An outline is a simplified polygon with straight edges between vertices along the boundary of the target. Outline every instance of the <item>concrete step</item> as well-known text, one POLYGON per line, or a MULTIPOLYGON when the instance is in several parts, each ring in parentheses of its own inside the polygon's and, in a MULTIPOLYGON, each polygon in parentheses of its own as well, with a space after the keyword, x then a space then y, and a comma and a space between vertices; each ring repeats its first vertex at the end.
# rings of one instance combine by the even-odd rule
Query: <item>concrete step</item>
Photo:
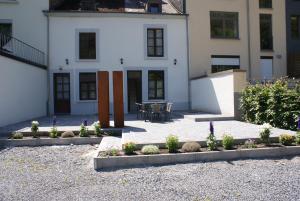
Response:
POLYGON ((198 112, 188 112, 186 113, 182 113, 183 118, 186 119, 192 120, 196 122, 216 121, 226 121, 235 120, 235 117, 231 115, 221 114, 213 114, 198 112))

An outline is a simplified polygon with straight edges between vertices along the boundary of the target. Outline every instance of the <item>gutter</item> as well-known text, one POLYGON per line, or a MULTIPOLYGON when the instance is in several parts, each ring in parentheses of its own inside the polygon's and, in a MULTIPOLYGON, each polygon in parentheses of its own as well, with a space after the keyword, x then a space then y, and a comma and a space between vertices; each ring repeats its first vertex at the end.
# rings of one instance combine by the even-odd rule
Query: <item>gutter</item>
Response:
POLYGON ((252 76, 252 68, 251 70, 252 65, 251 44, 250 27, 251 29, 250 24, 250 0, 247 0, 247 21, 248 37, 248 80, 251 80, 252 76))
POLYGON ((50 16, 46 15, 47 19, 47 65, 46 63, 47 67, 47 96, 48 94, 47 99, 47 116, 50 116, 50 67, 49 69, 50 64, 49 60, 50 56, 49 57, 50 50, 50 46, 49 48, 50 43, 49 32, 50 28, 49 27, 49 17, 50 16))
POLYGON ((186 35, 187 49, 187 63, 188 71, 187 69, 188 76, 187 74, 188 78, 188 109, 191 110, 191 89, 190 72, 190 50, 189 41, 190 43, 189 36, 189 29, 188 18, 188 14, 186 17, 186 33, 187 37, 186 35))

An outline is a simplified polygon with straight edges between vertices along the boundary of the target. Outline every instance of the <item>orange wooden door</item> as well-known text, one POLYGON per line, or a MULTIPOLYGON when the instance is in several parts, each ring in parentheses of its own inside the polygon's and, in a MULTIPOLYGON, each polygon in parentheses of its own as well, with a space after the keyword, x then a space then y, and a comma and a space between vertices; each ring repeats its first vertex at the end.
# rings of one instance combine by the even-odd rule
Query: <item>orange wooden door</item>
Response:
POLYGON ((105 71, 99 71, 98 74, 98 115, 100 123, 102 128, 108 128, 110 127, 109 108, 109 72, 105 71))
POLYGON ((121 71, 114 71, 113 74, 113 86, 114 104, 114 121, 115 127, 119 128, 123 128, 124 126, 124 111, 123 92, 123 72, 121 71))

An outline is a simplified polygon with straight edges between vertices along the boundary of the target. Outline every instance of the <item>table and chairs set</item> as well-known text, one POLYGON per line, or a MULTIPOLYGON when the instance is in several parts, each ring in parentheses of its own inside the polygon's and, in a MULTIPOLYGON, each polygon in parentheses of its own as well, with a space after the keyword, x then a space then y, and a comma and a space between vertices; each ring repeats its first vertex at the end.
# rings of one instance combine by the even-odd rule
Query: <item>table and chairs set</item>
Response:
POLYGON ((144 102, 142 103, 136 103, 137 115, 137 119, 141 119, 145 121, 147 121, 147 120, 152 122, 155 121, 170 121, 172 117, 172 109, 173 103, 165 102, 144 102))

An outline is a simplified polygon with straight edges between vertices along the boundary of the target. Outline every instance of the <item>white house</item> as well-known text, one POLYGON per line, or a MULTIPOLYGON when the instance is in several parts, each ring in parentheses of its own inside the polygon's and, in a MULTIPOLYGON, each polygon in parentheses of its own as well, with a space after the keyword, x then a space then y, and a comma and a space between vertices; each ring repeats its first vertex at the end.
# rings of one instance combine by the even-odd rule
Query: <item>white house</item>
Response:
MULTIPOLYGON (((50 114, 69 114, 76 115, 97 113, 97 71, 110 71, 110 83, 112 83, 112 71, 123 71, 124 109, 125 113, 135 111, 135 103, 146 101, 168 101, 173 103, 176 110, 183 110, 188 109, 188 66, 186 16, 175 9, 169 1, 146 1, 137 5, 138 1, 126 0, 111 4, 107 1, 100 1, 100 4, 95 4, 95 1, 83 1, 78 8, 74 5, 66 4, 60 5, 44 12, 49 19, 49 65, 50 87, 50 114), (72 6, 72 10, 66 10, 72 6)), ((110 104, 113 104, 112 90, 112 84, 110 84, 110 104)))

